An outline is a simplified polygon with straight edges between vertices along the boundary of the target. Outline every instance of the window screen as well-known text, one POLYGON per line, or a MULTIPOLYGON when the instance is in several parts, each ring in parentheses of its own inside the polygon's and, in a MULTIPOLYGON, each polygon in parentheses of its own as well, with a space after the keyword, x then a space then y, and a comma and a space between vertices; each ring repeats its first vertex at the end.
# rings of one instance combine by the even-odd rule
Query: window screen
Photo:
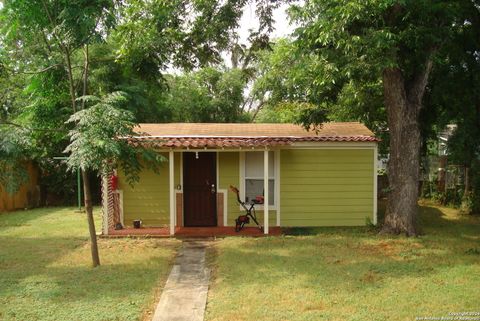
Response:
MULTIPOLYGON (((264 152, 245 152, 245 194, 247 202, 259 196, 264 196, 264 152)), ((275 168, 274 153, 269 151, 269 205, 275 205, 275 192, 274 194, 275 186, 275 168)))

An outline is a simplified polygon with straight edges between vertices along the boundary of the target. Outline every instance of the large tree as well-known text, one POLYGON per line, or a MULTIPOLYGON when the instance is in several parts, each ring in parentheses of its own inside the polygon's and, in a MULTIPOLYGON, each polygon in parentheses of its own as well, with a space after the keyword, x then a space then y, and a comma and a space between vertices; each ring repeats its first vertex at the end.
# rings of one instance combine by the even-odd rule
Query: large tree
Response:
MULTIPOLYGON (((299 26, 296 32, 298 37, 297 46, 305 52, 313 54, 332 66, 331 78, 326 79, 333 90, 328 93, 337 99, 346 86, 353 82, 370 81, 376 78, 381 80, 384 102, 386 109, 390 144, 389 148, 390 156, 388 167, 390 186, 389 200, 385 220, 382 231, 388 233, 405 233, 409 235, 417 235, 416 222, 421 140, 420 123, 420 116, 423 106, 423 100, 436 59, 445 53, 444 48, 457 40, 459 35, 467 33, 477 25, 479 11, 479 4, 472 0, 456 1, 406 0, 402 1, 380 0, 361 1, 357 0, 340 1, 332 0, 314 0, 291 9, 292 16, 299 26)), ((320 123, 324 120, 309 117, 306 126, 316 122, 320 123)), ((325 77, 325 73, 318 76, 325 77)), ((319 79, 319 83, 325 80, 319 79)))
MULTIPOLYGON (((40 77, 52 75, 51 71, 59 71, 65 78, 63 85, 68 88, 69 105, 71 109, 69 114, 74 114, 85 107, 85 100, 78 101, 78 96, 84 96, 88 93, 89 55, 89 45, 104 39, 107 31, 112 25, 114 18, 113 12, 114 4, 111 0, 91 1, 84 0, 72 1, 54 1, 40 0, 38 1, 5 1, 0 18, 5 24, 3 45, 8 46, 13 54, 13 58, 10 64, 12 72, 24 72, 31 73, 40 77), (80 56, 81 65, 75 66, 75 59, 80 56), (76 72, 79 67, 80 73, 76 72)), ((90 185, 90 178, 86 168, 81 168, 84 190, 84 200, 91 242, 91 249, 93 266, 100 265, 93 214, 93 206, 90 185)), ((55 104, 47 103, 44 108, 56 108, 55 104)))

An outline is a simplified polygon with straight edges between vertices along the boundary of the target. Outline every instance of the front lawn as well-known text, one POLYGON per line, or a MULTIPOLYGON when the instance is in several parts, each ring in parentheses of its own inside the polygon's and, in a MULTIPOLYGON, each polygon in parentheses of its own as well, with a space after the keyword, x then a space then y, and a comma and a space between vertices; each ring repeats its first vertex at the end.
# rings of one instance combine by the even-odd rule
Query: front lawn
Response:
MULTIPOLYGON (((162 287, 168 274, 178 242, 174 240, 144 239, 99 239, 101 266, 95 269, 91 268, 91 260, 87 226, 85 214, 74 213, 74 209, 58 208, 47 208, 0 214, 0 320, 53 320, 84 320, 88 321, 101 320, 138 320, 148 317, 150 310, 154 308, 154 299, 158 288, 162 287)), ((100 228, 99 215, 97 210, 97 228, 100 228)))
POLYGON ((426 235, 416 238, 378 236, 376 232, 367 228, 322 228, 310 230, 311 235, 261 238, 228 238, 216 243, 216 255, 212 257, 214 276, 209 293, 206 320, 413 320, 417 317, 443 317, 450 313, 471 311, 480 312, 480 219, 476 217, 459 216, 457 210, 440 207, 426 202, 421 205, 420 217, 426 235))

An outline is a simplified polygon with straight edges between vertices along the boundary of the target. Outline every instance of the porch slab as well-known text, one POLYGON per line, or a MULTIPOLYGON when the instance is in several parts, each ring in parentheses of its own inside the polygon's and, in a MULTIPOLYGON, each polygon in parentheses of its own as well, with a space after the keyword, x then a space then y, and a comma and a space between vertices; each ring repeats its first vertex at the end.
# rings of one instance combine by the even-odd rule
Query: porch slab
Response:
POLYGON ((181 227, 176 230, 175 236, 180 237, 214 237, 237 236, 247 236, 254 237, 275 236, 282 235, 282 229, 279 227, 270 228, 268 235, 264 234, 263 230, 256 227, 245 227, 241 231, 235 232, 235 227, 181 227))
MULTIPOLYGON (((177 227, 175 230, 175 237, 183 238, 212 237, 241 236, 260 237, 282 235, 282 227, 269 227, 269 235, 265 235, 262 230, 256 227, 245 227, 239 232, 235 232, 234 227, 177 227)), ((157 237, 170 237, 169 231, 169 227, 163 227, 159 228, 141 228, 137 229, 133 228, 125 228, 121 230, 111 230, 106 237, 123 237, 134 236, 157 237)))

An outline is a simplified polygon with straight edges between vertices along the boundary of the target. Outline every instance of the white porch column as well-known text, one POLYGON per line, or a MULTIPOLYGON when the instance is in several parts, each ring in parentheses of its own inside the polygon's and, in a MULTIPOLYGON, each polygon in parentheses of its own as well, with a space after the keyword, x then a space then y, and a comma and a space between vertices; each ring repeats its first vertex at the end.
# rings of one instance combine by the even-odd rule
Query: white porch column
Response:
POLYGON ((169 151, 169 188, 170 218, 169 223, 170 231, 170 235, 174 235, 175 233, 175 199, 174 178, 174 153, 171 149, 171 151, 169 151))
POLYGON ((264 152, 264 232, 265 234, 269 234, 269 158, 269 152, 267 148, 264 152))

